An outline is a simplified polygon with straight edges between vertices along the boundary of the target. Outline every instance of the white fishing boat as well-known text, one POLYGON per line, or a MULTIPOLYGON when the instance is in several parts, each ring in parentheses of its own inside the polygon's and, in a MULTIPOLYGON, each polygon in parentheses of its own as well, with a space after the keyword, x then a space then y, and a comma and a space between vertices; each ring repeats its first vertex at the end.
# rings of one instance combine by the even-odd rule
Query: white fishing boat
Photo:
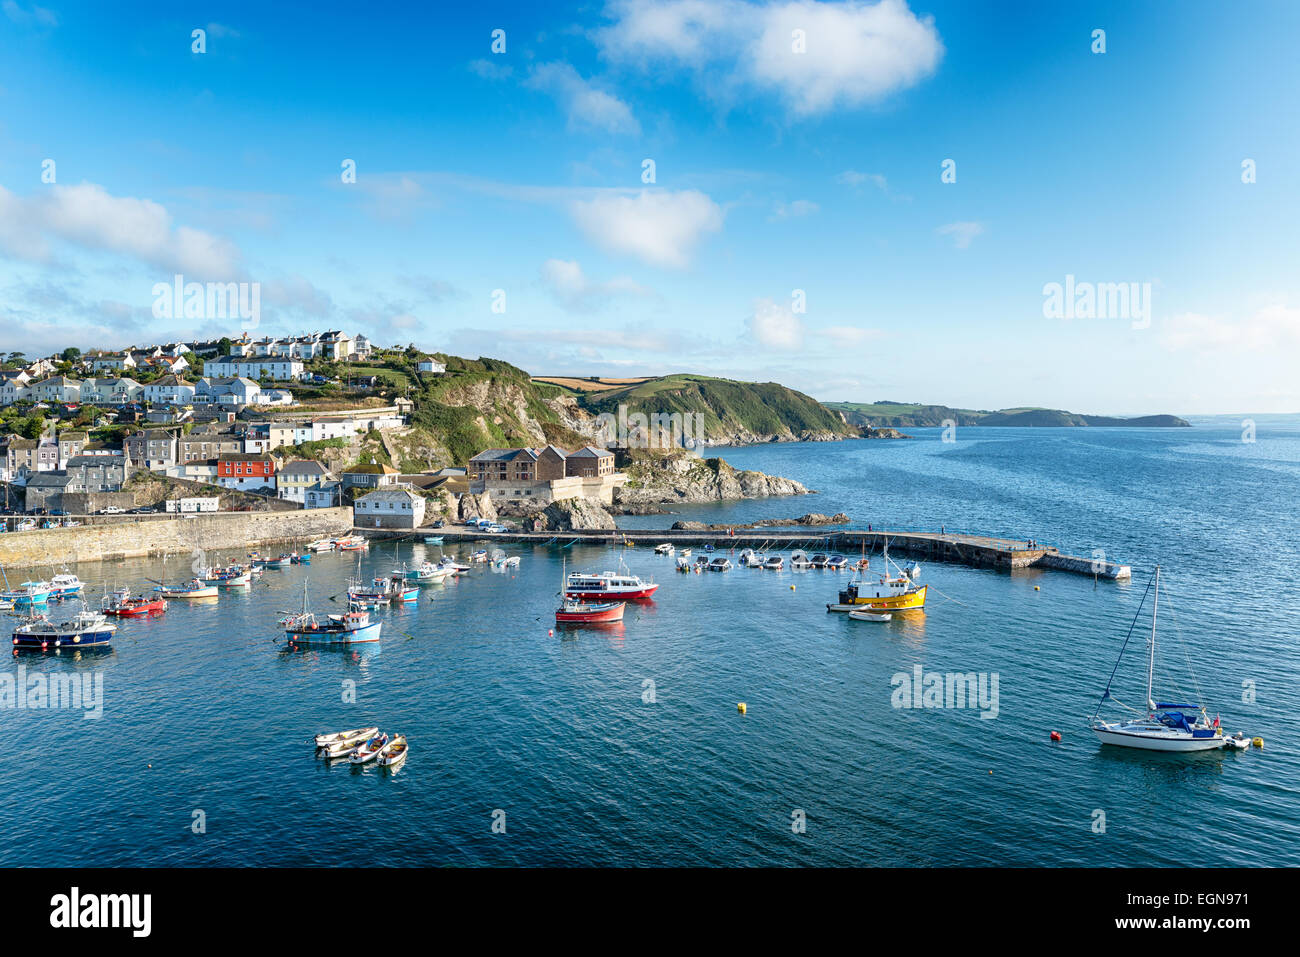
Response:
POLYGON ((335 546, 334 540, 329 539, 318 539, 307 544, 306 548, 313 552, 321 552, 333 550, 335 546))
POLYGON ((443 556, 438 563, 439 567, 449 569, 455 575, 461 575, 471 571, 471 566, 467 564, 457 562, 449 556, 443 556))
POLYGON ((1174 752, 1196 752, 1217 749, 1224 746, 1224 736, 1217 716, 1211 723, 1205 705, 1173 702, 1156 702, 1153 697, 1157 625, 1160 585, 1160 567, 1156 566, 1154 577, 1142 599, 1090 726, 1103 744, 1148 750, 1174 752), (1145 710, 1139 710, 1122 704, 1112 696, 1112 686, 1139 615, 1149 593, 1152 598, 1151 626, 1147 641, 1146 692, 1145 710), (1100 719, 1101 708, 1109 701, 1135 714, 1127 719, 1108 721, 1100 719))
POLYGON ((314 739, 316 747, 324 748, 332 744, 344 742, 353 742, 353 747, 378 733, 380 728, 376 727, 362 728, 333 733, 317 734, 314 739))
POLYGON ((77 575, 67 572, 56 574, 50 581, 52 597, 66 597, 78 594, 82 592, 84 585, 77 575))
POLYGON ((404 761, 409 751, 408 745, 404 736, 398 735, 382 747, 377 756, 376 763, 386 767, 395 767, 404 761))
POLYGON ((673 556, 676 550, 672 544, 668 543, 663 543, 655 547, 655 552, 660 555, 673 556))
POLYGON ((374 760, 389 741, 389 736, 385 733, 381 733, 372 737, 357 747, 352 753, 350 759, 351 763, 356 764, 368 763, 374 760))
POLYGON ((690 557, 693 551, 688 547, 680 549, 680 555, 683 557, 690 557))
POLYGON ((753 568, 762 567, 763 559, 755 553, 752 548, 744 548, 737 556, 737 564, 741 567, 748 567, 753 568))
POLYGON ((688 558, 684 556, 678 556, 676 559, 676 570, 679 572, 688 572, 692 569, 688 558))
POLYGON ((161 594, 163 598, 187 600, 208 599, 220 597, 217 585, 209 585, 200 579, 196 578, 185 584, 174 586, 161 585, 154 589, 161 594))
POLYGON ((722 556, 717 556, 707 563, 709 571, 728 571, 732 569, 733 565, 728 559, 722 556))
POLYGON ((437 584, 443 582, 448 577, 455 573, 451 567, 437 565, 428 561, 424 561, 419 565, 405 570, 402 574, 406 581, 411 581, 421 584, 437 584))

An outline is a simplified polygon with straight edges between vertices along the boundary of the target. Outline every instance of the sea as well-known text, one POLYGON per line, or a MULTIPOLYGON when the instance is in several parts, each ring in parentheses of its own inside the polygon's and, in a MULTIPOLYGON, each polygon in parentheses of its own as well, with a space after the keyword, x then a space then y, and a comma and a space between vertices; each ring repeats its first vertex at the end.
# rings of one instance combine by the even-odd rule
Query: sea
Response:
MULTIPOLYGON (((1132 566, 1128 583, 1048 570, 998 571, 927 562, 918 573, 932 587, 926 609, 876 624, 825 611, 847 575, 817 569, 684 574, 648 547, 504 547, 522 558, 516 570, 477 565, 466 577, 423 589, 416 605, 383 611, 380 644, 332 651, 288 649, 277 620, 307 603, 318 613, 341 610, 349 576, 376 576, 443 553, 464 557, 476 546, 376 543, 367 554, 317 553, 309 564, 268 571, 252 590, 122 623, 110 651, 17 655, 0 669, 0 688, 85 676, 102 687, 101 713, 0 700, 0 866, 830 866, 1300 866, 1300 521, 1300 416, 1223 416, 1178 429, 904 429, 912 438, 711 449, 733 465, 801 480, 816 495, 675 508, 675 515, 620 518, 625 527, 663 527, 676 519, 736 523, 845 511, 856 528, 944 530, 1026 538, 1132 566), (1106 716, 1143 706, 1152 574, 1162 567, 1155 665, 1156 699, 1202 701, 1226 730, 1260 738, 1264 747, 1177 756, 1101 746, 1087 727, 1114 672, 1106 716), (624 567, 662 583, 653 601, 630 608, 621 627, 557 629, 553 617, 563 573, 624 567), (411 754, 396 772, 315 757, 313 734, 372 725, 407 736, 411 754), (921 693, 952 676, 971 677, 969 697, 921 693)), ((230 553, 75 564, 93 606, 105 589, 188 578, 196 561, 240 556, 230 553)), ((7 569, 11 581, 63 569, 7 569)), ((777 527, 767 551, 790 555, 777 527)))

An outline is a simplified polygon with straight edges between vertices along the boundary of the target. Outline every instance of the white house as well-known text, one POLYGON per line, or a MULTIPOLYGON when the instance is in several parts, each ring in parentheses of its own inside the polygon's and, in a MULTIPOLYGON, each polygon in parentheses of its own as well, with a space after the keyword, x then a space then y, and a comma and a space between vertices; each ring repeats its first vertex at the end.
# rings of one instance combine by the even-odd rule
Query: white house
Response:
POLYGON ((85 403, 115 405, 122 405, 142 398, 146 388, 133 379, 123 377, 119 378, 89 378, 82 381, 81 401, 85 403))
POLYGON ((148 384, 144 388, 145 399, 151 403, 183 405, 193 402, 196 392, 195 384, 186 381, 174 375, 168 375, 148 384))
POLYGON ((57 376, 31 383, 31 397, 39 401, 54 402, 78 402, 81 398, 81 381, 63 376, 57 376))
MULTIPOLYGON (((257 383, 245 377, 216 378, 206 375, 196 383, 195 404, 239 407, 262 404, 262 392, 257 383)), ((205 368, 210 368, 213 363, 208 363, 205 368)))
POLYGON ((30 398, 32 393, 31 389, 23 380, 15 379, 7 379, 0 383, 0 405, 9 405, 17 401, 30 398))
POLYGON ((390 528, 417 528, 423 523, 425 508, 424 498, 408 488, 394 486, 377 489, 357 499, 354 504, 354 524, 359 527, 390 528))
POLYGON ((98 372, 120 370, 134 368, 136 364, 129 351, 120 353, 101 353, 90 357, 90 366, 93 371, 98 372))
POLYGON ((425 373, 431 373, 440 374, 445 373, 446 369, 445 364, 431 358, 427 358, 418 361, 418 371, 425 373))
POLYGON ((252 357, 232 356, 217 358, 205 362, 204 373, 214 377, 245 377, 258 381, 264 376, 277 381, 300 380, 305 377, 303 362, 299 359, 273 356, 252 357))

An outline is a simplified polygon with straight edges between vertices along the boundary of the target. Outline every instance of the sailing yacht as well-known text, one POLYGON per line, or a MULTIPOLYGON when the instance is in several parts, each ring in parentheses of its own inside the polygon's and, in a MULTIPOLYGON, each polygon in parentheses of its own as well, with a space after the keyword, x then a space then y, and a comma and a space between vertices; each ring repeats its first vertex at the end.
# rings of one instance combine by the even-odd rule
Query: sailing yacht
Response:
MULTIPOLYGON (((1111 694, 1113 681, 1133 630, 1131 626, 1090 726, 1103 744, 1158 751, 1193 752, 1223 748, 1225 741, 1218 717, 1211 722, 1203 705, 1182 703, 1157 703, 1152 697, 1153 689, 1160 569, 1157 565, 1153 581, 1148 586, 1148 592, 1153 592, 1153 607, 1147 654, 1146 712, 1126 720, 1104 721, 1098 716, 1106 700, 1115 701, 1111 694)), ((1145 593, 1138 609, 1138 615, 1146 598, 1145 593)))

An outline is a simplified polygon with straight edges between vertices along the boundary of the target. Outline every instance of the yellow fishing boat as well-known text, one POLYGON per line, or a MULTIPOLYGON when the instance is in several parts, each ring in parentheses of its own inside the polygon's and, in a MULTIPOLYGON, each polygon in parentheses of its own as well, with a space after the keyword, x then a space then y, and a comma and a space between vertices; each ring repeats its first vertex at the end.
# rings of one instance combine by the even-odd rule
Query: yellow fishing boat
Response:
POLYGON ((890 612, 924 609, 928 586, 917 586, 915 580, 921 568, 914 563, 906 574, 895 564, 896 577, 889 577, 890 562, 886 545, 884 555, 885 575, 873 581, 861 577, 848 582, 843 590, 838 593, 838 601, 827 605, 827 611, 845 612, 859 610, 890 612))

